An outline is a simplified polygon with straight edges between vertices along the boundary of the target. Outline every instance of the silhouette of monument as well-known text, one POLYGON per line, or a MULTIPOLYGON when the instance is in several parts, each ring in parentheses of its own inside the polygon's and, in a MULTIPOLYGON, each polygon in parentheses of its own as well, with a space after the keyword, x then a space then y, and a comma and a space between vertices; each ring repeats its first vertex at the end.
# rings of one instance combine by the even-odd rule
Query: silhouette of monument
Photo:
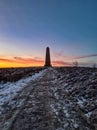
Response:
POLYGON ((46 49, 46 54, 45 61, 45 65, 43 66, 47 67, 51 67, 52 65, 51 66, 50 55, 50 50, 48 46, 46 49))

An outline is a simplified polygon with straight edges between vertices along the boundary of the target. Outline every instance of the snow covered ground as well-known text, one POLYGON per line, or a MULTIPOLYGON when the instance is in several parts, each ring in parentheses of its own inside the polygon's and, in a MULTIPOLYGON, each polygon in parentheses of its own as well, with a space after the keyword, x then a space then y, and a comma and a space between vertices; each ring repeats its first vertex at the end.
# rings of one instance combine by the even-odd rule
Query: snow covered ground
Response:
MULTIPOLYGON (((97 129, 97 69, 89 68, 82 68, 78 67, 80 68, 61 68, 57 69, 58 73, 62 74, 61 75, 58 82, 59 82, 59 84, 57 88, 56 92, 53 92, 57 100, 59 96, 59 101, 56 102, 62 103, 63 99, 65 103, 63 106, 67 106, 70 105, 71 110, 70 112, 72 113, 73 111, 73 107, 74 107, 81 117, 88 122, 91 126, 92 127, 96 127, 91 130, 97 129), (71 103, 72 103, 71 106, 70 103, 71 103), (66 100, 67 97, 67 102, 66 100)), ((67 107, 67 111, 68 110, 70 109, 67 107)), ((57 112, 59 111, 57 108, 57 112)), ((72 118, 74 115, 71 117, 72 118)))
POLYGON ((24 88, 32 81, 38 78, 39 77, 43 76, 41 75, 47 70, 43 70, 38 73, 32 74, 33 75, 26 78, 20 79, 19 81, 15 82, 9 82, 2 84, 1 82, 0 87, 0 114, 1 116, 2 112, 4 112, 4 106, 7 105, 14 105, 14 101, 12 100, 18 93, 20 91, 24 88))
MULTIPOLYGON (((70 67, 65 67, 63 68, 49 68, 27 78, 23 79, 20 80, 14 83, 12 83, 0 84, 0 104, 1 118, 0 118, 4 125, 5 123, 13 116, 16 110, 20 110, 20 107, 22 110, 21 114, 20 112, 20 118, 18 115, 18 119, 17 121, 19 130, 21 130, 21 121, 22 123, 22 127, 25 128, 30 128, 30 124, 31 126, 31 130, 32 130, 32 128, 36 127, 36 130, 38 130, 38 127, 42 128, 43 127, 39 123, 45 124, 44 122, 48 119, 50 119, 48 122, 49 125, 49 121, 52 122, 50 125, 53 124, 54 130, 86 130, 97 130, 97 69, 90 68, 70 67), (49 118, 47 116, 45 121, 44 117, 49 115, 48 109, 49 111, 50 109, 51 117, 49 118), (24 100, 26 101, 24 105, 21 105, 24 100), (2 117, 4 117, 5 121, 2 121, 2 117), (19 106, 24 106, 23 108, 21 107, 19 106), (54 120, 52 120, 53 117, 54 120), (10 110, 5 110, 8 109, 10 110), (27 123, 24 122, 26 121, 27 123), (36 126, 35 125, 36 122, 36 126)), ((17 130, 17 124, 15 124, 15 130, 17 130)))

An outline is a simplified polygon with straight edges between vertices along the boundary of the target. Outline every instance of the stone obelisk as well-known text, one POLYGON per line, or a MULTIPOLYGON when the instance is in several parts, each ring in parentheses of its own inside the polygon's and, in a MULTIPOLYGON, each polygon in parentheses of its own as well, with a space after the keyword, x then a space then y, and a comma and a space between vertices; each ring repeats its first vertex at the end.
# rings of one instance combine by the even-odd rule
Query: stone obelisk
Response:
POLYGON ((45 65, 43 66, 47 67, 51 67, 51 63, 50 56, 50 50, 48 46, 46 49, 46 54, 45 61, 45 65))

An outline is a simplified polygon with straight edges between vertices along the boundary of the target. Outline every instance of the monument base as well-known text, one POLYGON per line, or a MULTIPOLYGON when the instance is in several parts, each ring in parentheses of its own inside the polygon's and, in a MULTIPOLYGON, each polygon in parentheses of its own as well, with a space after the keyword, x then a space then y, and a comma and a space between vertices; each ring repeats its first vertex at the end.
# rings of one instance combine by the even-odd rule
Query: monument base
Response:
POLYGON ((52 65, 44 65, 44 67, 52 67, 52 65))

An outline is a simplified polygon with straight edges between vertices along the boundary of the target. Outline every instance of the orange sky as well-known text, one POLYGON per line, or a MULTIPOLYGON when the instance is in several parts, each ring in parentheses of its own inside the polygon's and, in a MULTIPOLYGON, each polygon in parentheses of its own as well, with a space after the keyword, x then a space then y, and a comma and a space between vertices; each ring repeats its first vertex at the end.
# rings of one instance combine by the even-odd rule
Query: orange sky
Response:
MULTIPOLYGON (((21 67, 36 66, 44 66, 44 60, 42 59, 35 58, 31 58, 17 57, 10 58, 9 56, 9 58, 1 57, 0 60, 0 68, 11 67, 21 67)), ((53 61, 50 63, 54 66, 67 66, 71 64, 67 62, 66 63, 63 61, 53 61)))
MULTIPOLYGON (((23 67, 38 66, 44 66, 45 62, 45 57, 44 59, 39 57, 26 57, 22 56, 24 57, 20 56, 22 57, 17 56, 17 57, 10 56, 6 56, 0 55, 0 68, 13 67, 23 67)), ((88 58, 97 57, 97 54, 88 55, 78 56, 76 57, 72 56, 68 56, 60 55, 61 54, 57 55, 56 56, 58 60, 56 60, 52 59, 51 62, 52 66, 72 66, 73 64, 73 62, 78 61, 79 65, 84 65, 88 64, 86 65, 90 64, 93 65, 93 63, 91 61, 87 63, 88 62, 86 62, 88 58)))

